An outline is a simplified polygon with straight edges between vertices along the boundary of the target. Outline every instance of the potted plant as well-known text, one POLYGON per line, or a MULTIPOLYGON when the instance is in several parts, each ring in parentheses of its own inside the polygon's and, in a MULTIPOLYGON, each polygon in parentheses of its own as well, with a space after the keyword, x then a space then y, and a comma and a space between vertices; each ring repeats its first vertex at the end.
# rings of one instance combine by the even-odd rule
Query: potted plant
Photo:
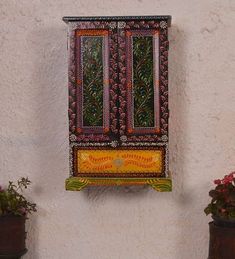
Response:
POLYGON ((22 194, 23 190, 27 188, 31 183, 28 178, 20 178, 16 184, 10 181, 7 188, 0 187, 0 258, 16 259, 20 257, 27 252, 25 245, 26 234, 25 229, 25 222, 28 214, 36 211, 36 204, 29 202, 22 194))
POLYGON ((211 214, 213 221, 209 223, 210 231, 209 257, 209 259, 235 259, 235 172, 233 172, 225 176, 221 179, 217 179, 213 181, 215 185, 214 189, 210 190, 209 195, 211 198, 211 202, 207 206, 204 211, 207 215, 211 214))

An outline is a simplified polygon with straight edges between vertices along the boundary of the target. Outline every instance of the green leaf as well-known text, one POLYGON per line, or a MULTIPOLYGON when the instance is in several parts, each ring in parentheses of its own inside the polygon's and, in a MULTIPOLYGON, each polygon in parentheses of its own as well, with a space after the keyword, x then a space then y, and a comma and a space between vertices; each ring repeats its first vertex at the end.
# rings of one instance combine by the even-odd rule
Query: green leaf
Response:
POLYGON ((209 196, 213 198, 217 198, 219 194, 216 190, 212 190, 209 192, 209 196))
POLYGON ((205 214, 208 215, 212 212, 212 206, 210 203, 204 210, 205 214))

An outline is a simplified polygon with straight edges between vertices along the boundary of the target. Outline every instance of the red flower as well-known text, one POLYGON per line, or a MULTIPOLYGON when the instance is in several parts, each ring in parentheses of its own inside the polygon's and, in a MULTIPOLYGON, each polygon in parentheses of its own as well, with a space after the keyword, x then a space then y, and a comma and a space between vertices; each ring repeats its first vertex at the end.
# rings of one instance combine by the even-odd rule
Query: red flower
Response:
POLYGON ((228 175, 224 175, 226 176, 222 179, 222 183, 224 184, 228 184, 232 182, 234 178, 233 175, 235 173, 232 173, 228 175))
POLYGON ((218 184, 217 185, 221 184, 221 180, 220 179, 216 179, 215 181, 214 179, 214 184, 218 184))

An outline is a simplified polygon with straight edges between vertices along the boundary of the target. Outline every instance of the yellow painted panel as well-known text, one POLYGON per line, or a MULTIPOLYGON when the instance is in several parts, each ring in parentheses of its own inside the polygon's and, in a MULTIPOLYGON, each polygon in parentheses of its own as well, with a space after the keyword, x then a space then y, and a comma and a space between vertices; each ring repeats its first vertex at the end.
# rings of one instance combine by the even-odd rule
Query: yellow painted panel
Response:
POLYGON ((77 168, 80 173, 106 173, 104 172, 113 173, 140 173, 147 172, 156 173, 160 173, 162 168, 163 158, 163 152, 160 150, 77 150, 77 168))

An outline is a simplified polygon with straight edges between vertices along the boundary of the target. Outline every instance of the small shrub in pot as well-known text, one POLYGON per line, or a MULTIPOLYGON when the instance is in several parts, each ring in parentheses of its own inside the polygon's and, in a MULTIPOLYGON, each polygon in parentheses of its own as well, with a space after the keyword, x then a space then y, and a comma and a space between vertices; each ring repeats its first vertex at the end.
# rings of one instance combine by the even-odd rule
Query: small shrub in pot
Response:
POLYGON ((6 188, 0 187, 0 258, 20 258, 27 250, 25 246, 26 233, 25 230, 25 221, 29 213, 36 212, 36 204, 31 202, 27 200, 23 194, 23 191, 28 188, 31 182, 28 178, 23 177, 15 183, 10 181, 6 188))

